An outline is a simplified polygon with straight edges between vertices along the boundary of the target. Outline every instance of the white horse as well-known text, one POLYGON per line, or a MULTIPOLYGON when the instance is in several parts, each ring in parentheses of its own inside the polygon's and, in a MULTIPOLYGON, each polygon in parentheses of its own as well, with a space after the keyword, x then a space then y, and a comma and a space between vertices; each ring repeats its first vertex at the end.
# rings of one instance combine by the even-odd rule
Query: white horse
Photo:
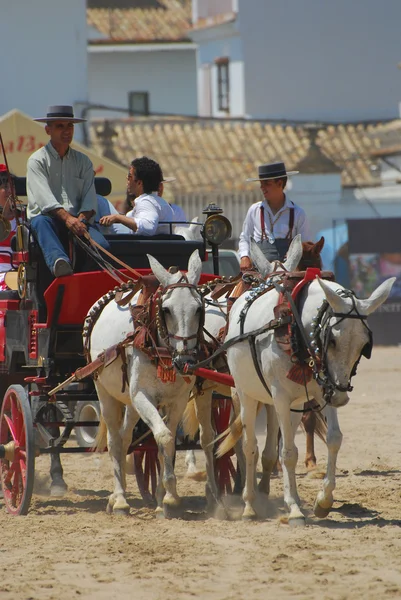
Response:
MULTIPOLYGON (((301 321, 307 336, 314 340, 314 347, 322 348, 321 365, 317 371, 324 388, 313 378, 307 385, 308 394, 323 407, 327 401, 325 412, 328 423, 327 443, 328 449, 328 462, 326 478, 315 502, 315 514, 320 517, 328 515, 333 502, 336 460, 342 438, 337 419, 336 408, 344 405, 349 401, 350 382, 352 371, 370 341, 370 333, 365 323, 366 317, 375 311, 388 297, 395 278, 385 281, 365 300, 358 299, 338 284, 316 278, 302 295, 300 307, 301 321)), ((290 408, 299 408, 305 401, 305 388, 286 377, 292 366, 291 359, 277 344, 272 329, 258 336, 256 343, 256 354, 262 377, 257 375, 247 339, 234 345, 227 350, 227 359, 241 403, 241 418, 243 425, 243 442, 246 459, 246 482, 243 494, 245 505, 243 518, 249 519, 257 517, 254 507, 255 497, 256 465, 258 456, 255 424, 258 402, 273 405, 277 415, 282 435, 281 461, 283 470, 284 490, 284 499, 289 511, 289 524, 302 526, 305 522, 297 491, 295 474, 298 452, 294 442, 295 432, 300 420, 300 415, 291 420, 290 408), (271 396, 267 392, 265 386, 269 388, 271 396)), ((244 326, 244 333, 251 333, 268 324, 274 317, 274 308, 277 304, 278 291, 272 290, 256 298, 246 310, 248 294, 241 296, 235 303, 230 314, 227 341, 240 334, 241 313, 247 310, 244 326)), ((252 243, 252 259, 264 271, 272 271, 274 267, 264 258, 257 245, 252 243)), ((273 464, 276 459, 277 436, 274 431, 269 437, 270 442, 266 457, 273 464)))
MULTIPOLYGON (((206 464, 206 496, 209 509, 212 509, 219 495, 215 478, 213 451, 213 442, 216 436, 212 420, 212 402, 213 392, 217 392, 226 396, 232 396, 234 415, 238 415, 240 407, 236 391, 225 386, 206 380, 200 387, 194 388, 193 393, 194 406, 189 405, 185 415, 189 422, 187 430, 191 435, 195 434, 199 425, 200 444, 205 454, 206 464), (195 409, 196 421, 191 409, 195 409)), ((218 337, 219 331, 226 326, 228 310, 226 299, 213 300, 209 294, 205 298, 205 340, 213 341, 208 332, 214 339, 218 337)), ((284 266, 289 272, 295 270, 302 256, 302 247, 301 236, 297 235, 291 243, 284 266)), ((188 467, 188 476, 196 475, 196 463, 193 451, 188 451, 185 460, 188 467)), ((241 441, 234 447, 241 472, 245 476, 245 462, 241 441)), ((266 265, 263 258, 262 262, 256 256, 255 263, 262 277, 266 277, 274 267, 270 264, 266 265)), ((278 424, 276 416, 273 410, 267 410, 269 427, 276 430, 276 442, 278 433, 278 424)))
MULTIPOLYGON (((123 362, 121 356, 102 369, 95 382, 102 416, 107 427, 107 444, 114 470, 114 491, 109 498, 107 508, 108 513, 125 513, 130 510, 125 498, 126 481, 125 472, 127 451, 131 441, 133 428, 140 417, 151 430, 158 446, 161 471, 156 494, 157 506, 156 510, 159 514, 165 509, 178 507, 180 499, 177 493, 173 462, 175 451, 176 428, 181 419, 191 391, 195 378, 176 374, 175 381, 162 381, 157 375, 156 366, 144 352, 129 346, 126 351, 128 385, 122 392, 122 376, 123 362), (160 416, 158 409, 164 407, 165 419, 160 416), (125 411, 120 410, 123 403, 125 411)), ((199 280, 202 266, 197 250, 190 257, 186 278, 181 272, 169 273, 154 257, 148 256, 152 271, 160 282, 161 296, 159 311, 156 343, 158 347, 170 347, 175 362, 181 364, 196 360, 196 352, 199 346, 199 334, 203 319, 203 302, 196 286, 199 280)), ((88 314, 87 321, 91 360, 112 346, 121 342, 133 329, 130 306, 123 307, 112 301, 107 301, 107 296, 95 304, 88 314)), ((139 294, 130 302, 135 305, 139 294)))

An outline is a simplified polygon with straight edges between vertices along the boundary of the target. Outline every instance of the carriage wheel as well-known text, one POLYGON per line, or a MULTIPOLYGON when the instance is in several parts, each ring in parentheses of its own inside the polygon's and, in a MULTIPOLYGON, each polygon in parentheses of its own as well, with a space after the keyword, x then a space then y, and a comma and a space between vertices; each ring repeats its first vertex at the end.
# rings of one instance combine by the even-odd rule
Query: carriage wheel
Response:
POLYGON ((0 444, 6 444, 13 440, 15 444, 15 451, 13 460, 9 461, 5 459, 0 459, 0 476, 6 510, 10 513, 16 515, 27 515, 32 495, 34 480, 34 465, 35 461, 33 424, 31 410, 27 394, 24 388, 20 385, 13 385, 8 388, 5 394, 0 415, 0 444))
POLYGON ((148 503, 152 503, 155 501, 157 484, 157 479, 160 474, 160 465, 158 459, 158 448, 152 437, 151 440, 147 440, 145 446, 133 451, 134 458, 135 472, 136 479, 140 493, 144 501, 148 503))
MULTIPOLYGON (((236 469, 231 458, 235 453, 233 449, 220 458, 215 458, 215 474, 217 485, 221 495, 232 494, 236 478, 236 469)), ((216 433, 218 435, 227 429, 229 425, 232 405, 231 398, 221 396, 213 398, 212 411, 216 433)), ((217 448, 220 442, 217 442, 216 447, 217 448)))

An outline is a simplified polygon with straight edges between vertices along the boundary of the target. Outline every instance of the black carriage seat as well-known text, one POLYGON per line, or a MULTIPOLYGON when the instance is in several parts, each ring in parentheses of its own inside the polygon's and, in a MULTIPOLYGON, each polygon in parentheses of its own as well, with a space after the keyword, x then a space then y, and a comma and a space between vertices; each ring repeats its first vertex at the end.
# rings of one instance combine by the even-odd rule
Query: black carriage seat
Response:
POLYGON ((124 262, 133 268, 141 269, 150 267, 147 254, 151 255, 155 258, 167 269, 171 266, 175 266, 182 270, 186 270, 188 266, 188 262, 191 255, 195 250, 198 250, 202 261, 206 254, 205 245, 203 241, 186 241, 181 235, 167 234, 162 234, 150 237, 148 236, 139 236, 127 234, 120 235, 105 235, 106 239, 109 241, 111 253, 124 262))

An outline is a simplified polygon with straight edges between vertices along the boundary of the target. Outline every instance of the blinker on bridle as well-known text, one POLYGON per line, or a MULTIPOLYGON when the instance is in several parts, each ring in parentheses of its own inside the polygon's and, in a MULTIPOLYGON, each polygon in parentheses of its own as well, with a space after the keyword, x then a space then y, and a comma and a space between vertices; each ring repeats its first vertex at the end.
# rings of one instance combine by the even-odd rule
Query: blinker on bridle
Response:
POLYGON ((312 338, 311 346, 314 351, 316 357, 320 363, 320 367, 316 373, 315 378, 325 391, 324 398, 328 403, 335 391, 346 392, 352 391, 351 379, 356 374, 359 363, 362 356, 370 359, 373 345, 373 337, 372 332, 366 323, 367 316, 359 313, 356 303, 356 298, 352 291, 348 290, 338 290, 337 294, 344 298, 349 298, 352 303, 349 312, 345 313, 341 312, 334 312, 327 301, 325 300, 319 310, 317 315, 313 320, 314 328, 310 335, 312 338), (327 352, 331 334, 332 328, 339 324, 344 320, 349 318, 360 320, 368 332, 369 340, 362 349, 361 353, 352 370, 346 387, 336 383, 331 376, 328 369, 327 360, 327 352), (339 319, 330 326, 330 321, 333 317, 339 319), (321 341, 321 350, 317 347, 321 341), (320 337, 323 332, 323 339, 320 337), (319 374, 322 373, 323 377, 319 374))

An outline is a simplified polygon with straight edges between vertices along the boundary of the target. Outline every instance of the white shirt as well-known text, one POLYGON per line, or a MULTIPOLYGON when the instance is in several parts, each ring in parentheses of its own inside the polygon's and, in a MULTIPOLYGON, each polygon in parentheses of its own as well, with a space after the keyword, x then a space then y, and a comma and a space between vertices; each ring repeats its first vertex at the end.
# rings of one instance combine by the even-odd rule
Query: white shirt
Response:
POLYGON ((165 200, 154 193, 150 194, 143 194, 135 199, 135 204, 133 210, 129 211, 125 216, 134 218, 138 227, 137 231, 131 233, 139 235, 151 236, 161 234, 166 234, 170 233, 170 225, 159 225, 160 221, 171 223, 174 219, 174 214, 172 208, 165 200))
POLYGON ((31 219, 41 214, 45 214, 61 207, 73 215, 77 216, 82 212, 96 212, 97 202, 94 184, 94 174, 92 162, 85 154, 70 148, 62 159, 50 142, 32 154, 27 163, 27 177, 26 184, 27 188, 28 206, 27 217, 31 219))
POLYGON ((188 220, 182 207, 176 204, 170 204, 170 206, 173 210, 174 218, 173 220, 177 223, 184 223, 188 220))
POLYGON ((251 237, 257 242, 261 241, 262 237, 260 213, 260 209, 262 205, 264 206, 265 228, 266 236, 272 235, 275 238, 279 239, 286 238, 289 231, 289 209, 294 207, 294 223, 292 237, 300 233, 303 241, 309 239, 309 233, 306 215, 303 209, 290 200, 286 196, 284 206, 274 215, 266 200, 253 204, 249 209, 245 219, 239 241, 239 257, 250 256, 249 242, 251 237))

